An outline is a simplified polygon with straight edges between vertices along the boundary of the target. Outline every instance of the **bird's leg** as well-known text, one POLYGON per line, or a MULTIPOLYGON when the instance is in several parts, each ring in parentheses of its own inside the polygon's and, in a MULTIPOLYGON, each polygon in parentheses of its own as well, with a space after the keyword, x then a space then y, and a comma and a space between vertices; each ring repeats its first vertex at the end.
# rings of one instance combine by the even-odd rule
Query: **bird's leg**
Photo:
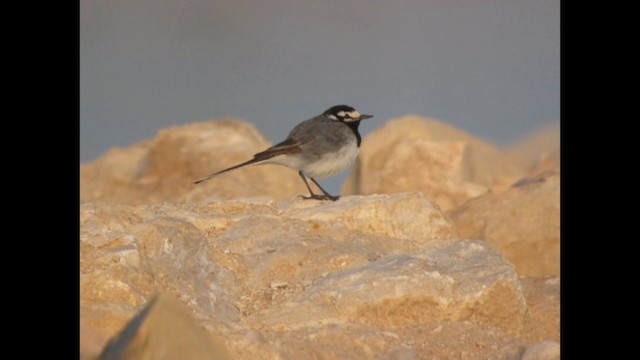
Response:
POLYGON ((324 199, 328 199, 334 201, 338 200, 340 198, 339 194, 338 196, 334 196, 330 195, 327 191, 324 190, 314 178, 310 178, 313 183, 324 193, 324 196, 321 196, 323 200, 324 199))
POLYGON ((310 187, 306 178, 303 173, 299 170, 299 175, 304 182, 307 188, 310 193, 310 197, 304 197, 303 195, 303 199, 308 199, 325 200, 329 199, 333 201, 337 200, 340 196, 332 196, 326 192, 323 188, 319 186, 317 182, 312 178, 310 178, 318 187, 322 192, 323 190, 324 195, 320 195, 314 194, 310 187))
POLYGON ((315 198, 319 195, 314 194, 309 185, 306 178, 300 170, 298 173, 301 178, 305 184, 311 196, 309 197, 305 197, 303 196, 304 199, 310 199, 315 198))

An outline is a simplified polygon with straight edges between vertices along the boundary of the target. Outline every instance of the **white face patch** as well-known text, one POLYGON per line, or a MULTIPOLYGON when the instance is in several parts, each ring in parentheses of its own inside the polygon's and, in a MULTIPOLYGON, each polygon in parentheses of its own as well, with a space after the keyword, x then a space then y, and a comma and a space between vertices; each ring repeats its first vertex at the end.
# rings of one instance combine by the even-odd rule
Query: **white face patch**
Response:
POLYGON ((332 115, 328 115, 328 119, 329 118, 334 121, 337 121, 338 119, 336 116, 332 115))
POLYGON ((354 110, 355 111, 347 111, 349 112, 341 111, 337 114, 346 121, 357 119, 358 119, 362 116, 361 115, 358 111, 354 110))

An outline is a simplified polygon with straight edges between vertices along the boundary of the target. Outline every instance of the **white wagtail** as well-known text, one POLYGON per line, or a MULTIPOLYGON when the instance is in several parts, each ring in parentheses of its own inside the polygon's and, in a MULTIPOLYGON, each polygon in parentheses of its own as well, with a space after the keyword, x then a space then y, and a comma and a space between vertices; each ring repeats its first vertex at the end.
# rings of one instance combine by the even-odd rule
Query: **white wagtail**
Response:
POLYGON ((344 105, 338 105, 330 108, 323 113, 300 123, 293 129, 285 140, 265 150, 254 155, 253 159, 217 172, 195 182, 196 185, 223 173, 250 165, 269 164, 283 165, 296 170, 308 189, 311 195, 303 198, 308 199, 328 200, 336 201, 340 196, 332 196, 319 185, 315 178, 322 178, 338 174, 353 164, 357 156, 361 141, 361 136, 358 129, 361 120, 367 119, 374 116, 361 114, 352 107, 344 105), (325 194, 323 195, 314 194, 307 181, 307 177, 325 194))

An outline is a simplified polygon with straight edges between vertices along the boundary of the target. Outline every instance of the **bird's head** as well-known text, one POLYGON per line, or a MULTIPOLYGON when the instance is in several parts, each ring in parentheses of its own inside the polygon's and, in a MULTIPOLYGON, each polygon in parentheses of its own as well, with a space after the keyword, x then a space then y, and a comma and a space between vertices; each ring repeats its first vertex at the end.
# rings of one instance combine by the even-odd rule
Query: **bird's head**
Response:
POLYGON ((345 105, 336 105, 326 110, 323 114, 333 121, 341 121, 347 123, 351 123, 358 122, 365 119, 372 118, 372 115, 367 115, 361 114, 353 108, 349 106, 345 105))

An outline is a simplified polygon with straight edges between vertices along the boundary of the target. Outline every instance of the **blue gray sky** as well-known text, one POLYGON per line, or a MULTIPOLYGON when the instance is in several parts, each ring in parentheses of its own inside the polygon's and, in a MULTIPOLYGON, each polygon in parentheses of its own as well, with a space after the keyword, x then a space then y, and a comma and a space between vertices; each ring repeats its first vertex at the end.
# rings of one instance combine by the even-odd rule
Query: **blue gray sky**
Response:
MULTIPOLYGON (((389 119, 409 114, 436 118, 499 145, 508 143, 545 125, 560 122, 560 0, 325 0, 321 1, 249 0, 102 0, 80 0, 80 162, 92 161, 112 147, 124 147, 152 137, 164 127, 230 116, 252 122, 272 142, 282 141, 295 124, 320 113, 332 105, 346 104, 375 117, 361 125, 364 137, 389 119)), ((347 173, 328 182, 327 190, 337 192, 347 173)))

